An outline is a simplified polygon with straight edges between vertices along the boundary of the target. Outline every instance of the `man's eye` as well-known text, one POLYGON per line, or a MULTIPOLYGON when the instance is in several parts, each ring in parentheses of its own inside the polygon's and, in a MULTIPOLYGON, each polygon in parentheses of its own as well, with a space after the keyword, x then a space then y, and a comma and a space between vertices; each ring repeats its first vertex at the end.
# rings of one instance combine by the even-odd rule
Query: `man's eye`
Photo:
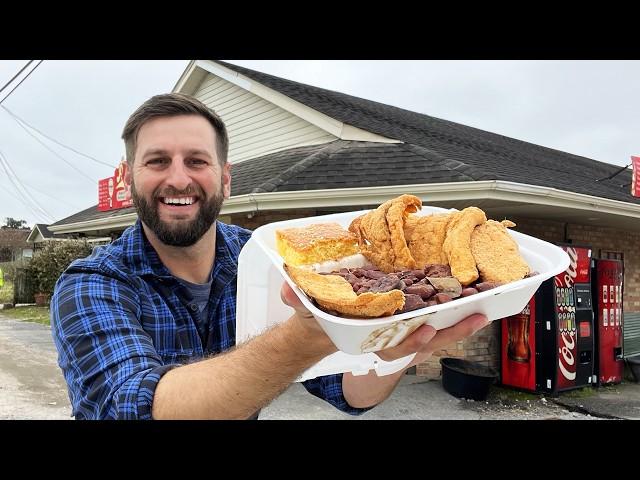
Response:
POLYGON ((160 165, 166 163, 166 159, 158 158, 154 159, 149 159, 151 160, 147 161, 147 165, 160 165))
POLYGON ((190 162, 189 163, 193 165, 198 166, 206 165, 208 163, 204 160, 200 159, 192 159, 188 161, 190 162))

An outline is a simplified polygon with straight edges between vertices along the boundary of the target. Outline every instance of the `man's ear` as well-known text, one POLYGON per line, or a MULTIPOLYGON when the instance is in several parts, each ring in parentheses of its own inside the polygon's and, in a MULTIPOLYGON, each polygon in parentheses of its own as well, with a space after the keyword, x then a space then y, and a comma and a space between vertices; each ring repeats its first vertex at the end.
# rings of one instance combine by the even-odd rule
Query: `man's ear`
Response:
POLYGON ((231 164, 227 161, 223 167, 222 172, 223 192, 225 200, 230 197, 231 187, 231 164))
POLYGON ((131 198, 131 188, 132 176, 132 172, 130 164, 127 163, 126 165, 124 177, 125 189, 126 192, 125 196, 126 200, 131 198))

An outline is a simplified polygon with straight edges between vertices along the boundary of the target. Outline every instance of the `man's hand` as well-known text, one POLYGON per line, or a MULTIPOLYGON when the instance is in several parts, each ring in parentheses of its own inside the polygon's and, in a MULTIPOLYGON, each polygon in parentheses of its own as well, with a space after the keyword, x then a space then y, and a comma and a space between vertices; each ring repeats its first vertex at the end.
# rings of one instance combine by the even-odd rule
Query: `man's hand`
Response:
POLYGON ((475 314, 466 318, 455 325, 438 331, 431 326, 423 325, 395 347, 375 352, 382 360, 391 361, 411 354, 415 352, 416 354, 414 358, 407 368, 416 365, 425 361, 435 352, 453 343, 472 335, 477 331, 489 324, 487 317, 481 314, 475 314))
POLYGON ((304 335, 307 336, 307 340, 316 339, 318 344, 330 349, 329 353, 333 353, 338 350, 326 334, 313 315, 303 304, 296 294, 288 284, 284 281, 281 291, 281 300, 287 305, 293 308, 295 311, 294 315, 289 319, 301 327, 304 335))

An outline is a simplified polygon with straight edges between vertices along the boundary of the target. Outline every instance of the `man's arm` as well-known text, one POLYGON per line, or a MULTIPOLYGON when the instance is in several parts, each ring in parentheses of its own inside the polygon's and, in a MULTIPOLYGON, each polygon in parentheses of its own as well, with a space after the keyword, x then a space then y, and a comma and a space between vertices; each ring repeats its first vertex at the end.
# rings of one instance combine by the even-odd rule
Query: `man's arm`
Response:
POLYGON ((173 369, 162 377, 156 388, 152 409, 153 419, 242 419, 247 418, 266 405, 283 391, 304 371, 328 355, 335 352, 336 348, 312 318, 304 318, 296 314, 286 321, 230 351, 207 360, 173 369))
POLYGON ((314 319, 304 319, 294 315, 291 319, 227 353, 190 365, 164 364, 149 334, 140 325, 141 303, 138 292, 125 281, 98 274, 74 274, 63 274, 56 286, 51 305, 52 335, 59 353, 59 362, 68 385, 74 417, 82 419, 211 418, 246 418, 270 401, 307 368, 336 350, 314 319))

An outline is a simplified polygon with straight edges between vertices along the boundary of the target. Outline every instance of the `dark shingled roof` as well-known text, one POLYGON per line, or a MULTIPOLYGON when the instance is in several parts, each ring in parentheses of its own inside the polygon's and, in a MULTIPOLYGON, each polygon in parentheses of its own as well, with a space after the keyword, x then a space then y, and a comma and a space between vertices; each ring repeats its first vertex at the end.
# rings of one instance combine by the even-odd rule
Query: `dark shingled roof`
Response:
POLYGON ((65 225, 99 219, 104 219, 110 217, 116 217, 124 215, 128 213, 135 213, 135 207, 129 207, 121 209, 108 211, 99 211, 97 203, 96 205, 88 208, 56 222, 48 226, 65 225))
POLYGON ((63 238, 67 238, 70 236, 67 234, 55 234, 49 230, 47 229, 48 225, 46 224, 36 224, 36 226, 43 237, 45 239, 63 238))
POLYGON ((369 142, 343 142, 336 151, 323 150, 322 146, 297 148, 240 163, 234 167, 235 195, 252 191, 279 191, 309 189, 374 186, 383 184, 424 183, 494 179, 543 186, 638 204, 640 200, 630 194, 631 169, 627 169, 610 180, 595 181, 607 177, 618 171, 620 167, 422 114, 341 93, 307 85, 219 61, 222 65, 344 123, 407 143, 401 147, 387 145, 375 147, 369 142), (261 173, 251 172, 243 163, 250 163, 255 167, 264 161, 272 161, 291 170, 286 181, 278 169, 265 165, 261 173), (387 181, 379 184, 381 165, 387 167, 387 181), (316 176, 304 173, 307 164, 314 166, 316 176), (414 153, 411 159, 413 171, 405 164, 408 152, 414 153), (361 155, 358 169, 349 165, 361 155), (306 155, 321 155, 323 159, 308 160, 306 155), (331 163, 331 169, 322 167, 323 160, 331 163), (421 165, 418 157, 424 157, 426 163, 421 165), (439 158, 441 163, 437 169, 433 167, 439 158), (427 174, 427 170, 439 173, 432 176, 427 174), (452 176, 439 175, 448 170, 452 176), (353 154, 346 152, 350 148, 355 148, 353 154), (271 170, 274 174, 273 178, 267 178, 271 170), (405 180, 397 179, 398 172, 405 180), (301 187, 304 182, 305 177, 309 183, 301 187), (385 157, 373 157, 379 153, 385 157))
POLYGON ((338 140, 327 144, 291 149, 242 162, 233 166, 232 173, 232 195, 263 192, 345 188, 363 186, 378 186, 423 183, 481 180, 490 178, 483 172, 457 161, 446 159, 431 151, 415 145, 405 144, 385 144, 381 143, 338 140))

